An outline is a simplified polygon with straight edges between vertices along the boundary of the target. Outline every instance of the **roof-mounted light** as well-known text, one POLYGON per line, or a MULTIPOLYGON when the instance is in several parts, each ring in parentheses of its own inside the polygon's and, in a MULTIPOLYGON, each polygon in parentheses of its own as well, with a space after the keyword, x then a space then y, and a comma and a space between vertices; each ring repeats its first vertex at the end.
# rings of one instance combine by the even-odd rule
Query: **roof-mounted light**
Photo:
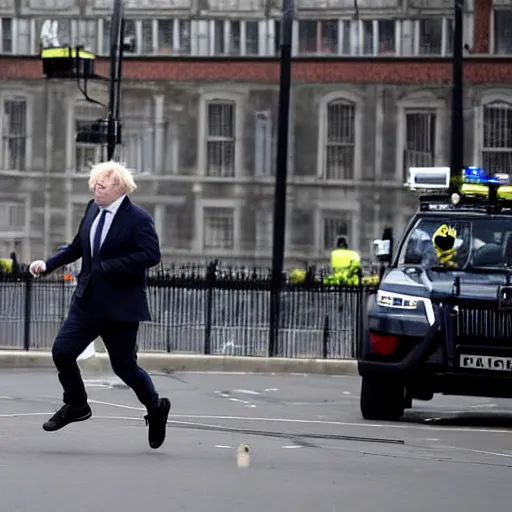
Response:
POLYGON ((498 173, 492 174, 481 168, 473 166, 463 169, 462 175, 463 183, 485 185, 489 184, 504 185, 510 183, 510 175, 503 173, 498 173))
POLYGON ((450 180, 450 167, 410 167, 409 172, 408 180, 404 185, 411 190, 420 190, 424 191, 433 190, 445 190, 449 188, 450 180))

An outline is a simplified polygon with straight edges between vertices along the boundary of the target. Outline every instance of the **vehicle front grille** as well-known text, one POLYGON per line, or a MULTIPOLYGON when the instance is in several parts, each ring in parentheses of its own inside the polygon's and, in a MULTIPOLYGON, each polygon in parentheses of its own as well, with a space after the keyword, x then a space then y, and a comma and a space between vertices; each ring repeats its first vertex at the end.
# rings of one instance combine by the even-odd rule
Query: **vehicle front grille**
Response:
POLYGON ((456 337, 465 339, 469 342, 477 343, 478 342, 486 344, 486 340, 494 343, 494 345, 512 347, 512 314, 508 312, 500 312, 490 309, 460 309, 457 317, 456 332, 456 337))

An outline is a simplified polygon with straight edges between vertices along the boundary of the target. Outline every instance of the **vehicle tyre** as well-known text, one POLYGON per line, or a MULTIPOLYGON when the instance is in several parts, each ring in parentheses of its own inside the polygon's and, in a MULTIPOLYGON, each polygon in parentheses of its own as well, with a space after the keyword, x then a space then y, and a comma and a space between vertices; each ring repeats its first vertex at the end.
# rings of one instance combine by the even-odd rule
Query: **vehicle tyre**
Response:
POLYGON ((362 382, 360 400, 360 407, 363 418, 369 420, 378 420, 395 421, 401 418, 404 413, 406 403, 405 398, 405 387, 402 383, 386 380, 388 379, 363 377, 362 382))

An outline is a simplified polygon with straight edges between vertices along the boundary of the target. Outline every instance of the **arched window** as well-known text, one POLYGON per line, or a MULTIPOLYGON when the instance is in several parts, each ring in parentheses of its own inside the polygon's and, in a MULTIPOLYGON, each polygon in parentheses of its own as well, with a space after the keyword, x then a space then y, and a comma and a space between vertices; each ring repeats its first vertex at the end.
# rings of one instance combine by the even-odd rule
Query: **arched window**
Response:
POLYGON ((326 108, 327 112, 325 119, 326 126, 325 127, 323 174, 325 179, 336 180, 349 180, 354 179, 356 134, 356 105, 352 102, 342 99, 336 99, 328 103, 326 108))
POLYGON ((504 101, 494 101, 483 105, 483 127, 481 153, 481 159, 482 167, 490 172, 496 172, 509 173, 512 168, 512 104, 504 101))

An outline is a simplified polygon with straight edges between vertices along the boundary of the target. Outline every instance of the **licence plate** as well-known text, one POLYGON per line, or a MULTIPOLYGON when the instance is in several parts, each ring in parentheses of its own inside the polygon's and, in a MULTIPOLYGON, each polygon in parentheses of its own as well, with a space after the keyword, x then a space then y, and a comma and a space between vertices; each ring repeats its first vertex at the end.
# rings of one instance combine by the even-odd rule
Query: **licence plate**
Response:
POLYGON ((485 356, 461 354, 459 360, 460 364, 460 368, 464 368, 484 370, 503 371, 508 371, 512 372, 512 357, 507 357, 485 356))

